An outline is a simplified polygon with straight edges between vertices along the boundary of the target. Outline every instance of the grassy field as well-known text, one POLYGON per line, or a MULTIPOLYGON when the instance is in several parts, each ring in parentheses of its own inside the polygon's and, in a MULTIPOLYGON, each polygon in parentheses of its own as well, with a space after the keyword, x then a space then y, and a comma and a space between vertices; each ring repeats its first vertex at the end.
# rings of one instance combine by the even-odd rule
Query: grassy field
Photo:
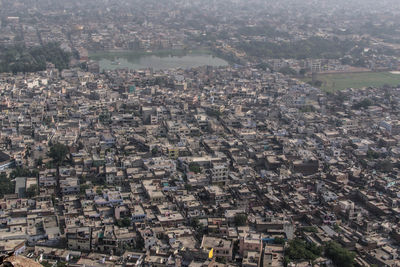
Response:
MULTIPOLYGON (((349 73, 327 74, 319 74, 316 79, 319 80, 323 83, 321 87, 322 90, 331 92, 348 88, 352 88, 377 87, 381 87, 386 84, 392 86, 396 86, 400 84, 400 74, 395 74, 388 72, 368 72, 366 73, 349 73)), ((302 80, 306 82, 311 81, 311 78, 306 78, 302 80)))

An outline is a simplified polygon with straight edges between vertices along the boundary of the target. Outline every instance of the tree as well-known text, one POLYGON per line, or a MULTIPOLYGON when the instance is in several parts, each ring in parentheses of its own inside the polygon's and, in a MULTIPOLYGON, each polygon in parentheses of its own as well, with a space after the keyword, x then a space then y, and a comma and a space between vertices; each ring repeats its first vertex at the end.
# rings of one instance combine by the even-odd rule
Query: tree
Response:
POLYGON ((22 45, 8 46, 0 46, 0 72, 11 72, 15 73, 20 72, 31 72, 42 71, 46 69, 46 63, 49 62, 53 63, 55 67, 61 70, 69 67, 69 62, 70 54, 65 52, 60 48, 58 44, 54 43, 45 44, 47 45, 28 48, 22 45))
POLYGON ((67 263, 65 262, 58 261, 56 265, 56 267, 63 267, 67 266, 67 263))
POLYGON ((247 215, 243 214, 238 214, 234 216, 234 221, 237 227, 238 226, 242 226, 246 225, 247 221, 247 215))
POLYGON ((300 113, 301 112, 304 113, 315 112, 315 110, 314 106, 310 105, 306 105, 299 108, 300 113))
POLYGON ((267 63, 261 63, 256 66, 256 67, 265 71, 269 69, 271 70, 272 69, 271 65, 270 65, 267 63))
POLYGON ((81 184, 80 187, 80 192, 81 194, 85 194, 86 190, 90 188, 89 185, 85 184, 81 184))
POLYGON ((17 167, 17 168, 13 170, 10 174, 10 178, 13 179, 17 177, 36 177, 38 175, 38 171, 36 170, 30 170, 25 168, 17 167))
POLYGON ((286 75, 297 75, 296 69, 295 71, 294 69, 287 66, 288 67, 284 67, 280 69, 279 68, 279 72, 286 75))
POLYGON ((200 222, 198 218, 193 218, 190 224, 194 229, 200 228, 199 227, 201 226, 200 222))
POLYGON ((362 108, 367 108, 372 105, 373 105, 373 102, 369 99, 367 98, 353 105, 353 108, 358 110, 362 108))
POLYGON ((354 257, 355 259, 355 254, 342 247, 341 245, 333 241, 326 243, 325 250, 325 255, 330 259, 331 259, 336 266, 347 267, 351 267, 355 266, 355 262, 354 257))
POLYGON ((96 194, 101 195, 102 195, 103 192, 101 188, 97 188, 96 190, 96 194))
POLYGON ((387 159, 385 160, 383 160, 379 162, 379 169, 384 172, 388 172, 392 171, 393 167, 393 165, 391 161, 387 159))
POLYGON ((152 155, 152 156, 156 156, 158 153, 158 149, 159 148, 155 147, 154 148, 153 147, 151 151, 152 155))
POLYGON ((116 221, 117 226, 122 227, 127 227, 131 226, 131 219, 127 217, 125 217, 121 219, 116 221))
POLYGON ((216 260, 216 262, 220 263, 225 264, 227 261, 225 257, 217 257, 216 260))
POLYGON ((52 158, 54 163, 58 165, 58 166, 62 164, 64 161, 69 151, 68 147, 62 144, 58 143, 52 145, 48 154, 48 156, 52 158))
POLYGON ((26 195, 28 198, 32 198, 32 197, 36 196, 38 188, 37 185, 31 185, 26 191, 26 195))
POLYGON ((37 167, 39 167, 43 164, 43 160, 41 156, 37 161, 36 164, 37 167))
POLYGON ((219 118, 221 116, 221 112, 218 110, 214 110, 210 109, 206 111, 207 115, 219 118))
POLYGON ((203 236, 208 233, 208 231, 206 227, 202 224, 201 224, 199 219, 197 218, 191 219, 190 226, 192 226, 195 231, 195 238, 198 240, 202 240, 203 236))
POLYGON ((107 124, 111 123, 111 115, 110 113, 106 111, 106 112, 101 113, 99 116, 99 121, 103 124, 107 124))
POLYGON ((286 243, 284 242, 286 242, 284 238, 276 237, 274 239, 274 244, 278 244, 282 245, 286 243))
POLYGON ((143 250, 145 246, 145 242, 141 235, 138 235, 138 238, 135 244, 135 248, 138 250, 143 250))
POLYGON ((317 228, 314 226, 304 226, 306 227, 302 227, 301 230, 304 232, 309 232, 314 233, 318 232, 317 228))
POLYGON ((370 148, 367 152, 367 157, 370 159, 378 159, 380 155, 379 154, 379 153, 371 149, 370 148))
POLYGON ((311 37, 303 40, 296 40, 288 42, 284 41, 279 42, 267 41, 259 41, 241 42, 237 44, 237 48, 243 50, 249 56, 260 58, 260 57, 277 58, 294 58, 298 59, 313 58, 333 58, 337 59, 344 56, 356 46, 362 49, 366 46, 361 42, 356 42, 352 40, 341 40, 338 38, 311 37))
POLYGON ((5 194, 13 194, 15 191, 15 183, 11 181, 12 180, 6 177, 8 176, 4 173, 1 173, 0 176, 0 198, 3 198, 5 194))
POLYGON ((185 185, 185 189, 188 191, 192 191, 193 190, 193 186, 190 184, 186 183, 185 185))
POLYGON ((286 266, 290 261, 295 260, 295 261, 300 260, 314 260, 320 256, 322 252, 322 247, 317 246, 315 243, 306 242, 300 239, 297 238, 290 241, 289 240, 289 245, 285 250, 285 256, 284 261, 286 266))
POLYGON ((197 173, 201 173, 201 168, 199 164, 197 163, 192 162, 190 163, 189 164, 189 170, 192 172, 197 173))
POLYGON ((307 72, 307 69, 303 69, 305 68, 301 69, 300 68, 299 74, 304 77, 307 72))
POLYGON ((321 87, 323 83, 323 82, 319 80, 314 80, 316 81, 311 81, 307 83, 309 84, 316 87, 321 87))

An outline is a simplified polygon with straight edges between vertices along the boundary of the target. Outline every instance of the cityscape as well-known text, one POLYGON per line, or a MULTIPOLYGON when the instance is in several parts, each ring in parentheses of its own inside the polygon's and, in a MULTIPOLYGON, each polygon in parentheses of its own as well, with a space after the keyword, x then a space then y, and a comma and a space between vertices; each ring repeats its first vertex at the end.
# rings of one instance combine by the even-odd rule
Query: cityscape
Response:
POLYGON ((4 0, 0 0, 0 253, 0 266, 91 267, 103 266, 246 267, 400 267, 400 4, 395 0, 280 0, 4 0))

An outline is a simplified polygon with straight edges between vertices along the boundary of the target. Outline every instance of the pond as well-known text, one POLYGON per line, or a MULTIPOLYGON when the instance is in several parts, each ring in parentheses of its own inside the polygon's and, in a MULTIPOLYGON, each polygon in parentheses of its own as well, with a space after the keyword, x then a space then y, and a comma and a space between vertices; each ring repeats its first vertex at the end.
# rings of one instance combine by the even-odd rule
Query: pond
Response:
POLYGON ((136 70, 151 68, 154 70, 161 70, 175 68, 179 68, 186 69, 203 66, 226 66, 230 63, 222 59, 214 56, 208 51, 194 51, 175 50, 171 51, 145 52, 125 51, 127 52, 109 52, 93 53, 90 55, 91 59, 98 61, 100 66, 100 71, 126 68, 136 70))

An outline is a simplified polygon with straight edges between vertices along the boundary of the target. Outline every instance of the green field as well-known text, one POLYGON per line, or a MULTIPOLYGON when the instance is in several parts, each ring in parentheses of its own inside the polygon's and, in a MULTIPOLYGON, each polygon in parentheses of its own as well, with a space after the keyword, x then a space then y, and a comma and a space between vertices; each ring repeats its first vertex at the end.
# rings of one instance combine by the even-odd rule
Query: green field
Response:
MULTIPOLYGON (((400 74, 395 74, 388 72, 369 72, 365 73, 348 73, 326 74, 318 74, 316 79, 323 83, 321 87, 322 90, 331 92, 348 88, 353 88, 357 89, 367 87, 381 87, 385 85, 395 86, 400 85, 400 74)), ((302 80, 309 83, 312 78, 306 78, 302 80)))

